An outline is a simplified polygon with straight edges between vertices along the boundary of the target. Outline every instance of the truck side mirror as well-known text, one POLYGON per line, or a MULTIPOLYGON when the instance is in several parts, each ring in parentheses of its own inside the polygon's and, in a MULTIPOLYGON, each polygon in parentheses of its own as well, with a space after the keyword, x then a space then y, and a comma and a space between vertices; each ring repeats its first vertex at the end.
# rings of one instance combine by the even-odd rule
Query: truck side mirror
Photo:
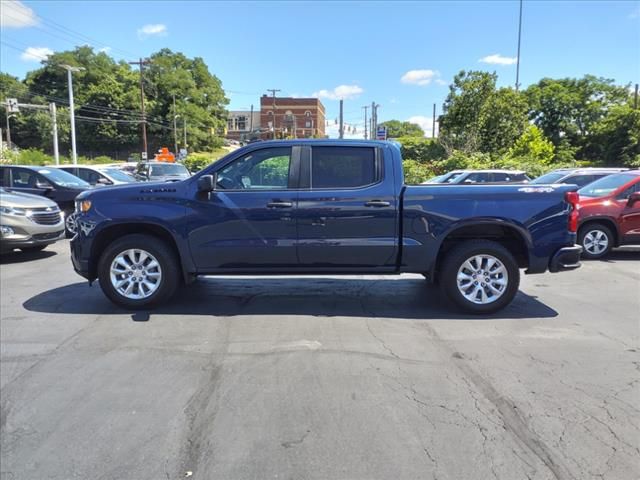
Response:
POLYGON ((198 179, 197 184, 197 188, 199 192, 209 193, 215 190, 215 184, 216 174, 212 175, 203 175, 198 179))
POLYGON ((640 202, 640 192, 635 192, 630 195, 627 201, 627 207, 633 207, 634 205, 635 204, 640 202))

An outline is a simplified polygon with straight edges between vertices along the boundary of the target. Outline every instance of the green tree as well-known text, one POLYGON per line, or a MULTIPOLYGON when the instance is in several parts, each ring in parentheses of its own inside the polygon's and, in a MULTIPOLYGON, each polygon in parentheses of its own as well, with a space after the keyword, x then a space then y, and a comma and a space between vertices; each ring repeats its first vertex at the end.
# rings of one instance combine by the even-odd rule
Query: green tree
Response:
POLYGON ((479 144, 481 113, 485 104, 495 92, 497 75, 479 71, 461 71, 454 78, 449 88, 449 93, 443 105, 443 114, 439 120, 441 142, 450 153, 454 150, 460 150, 468 152, 477 151, 479 144))
POLYGON ((585 149, 586 156, 602 161, 608 165, 636 167, 640 167, 640 110, 634 109, 629 104, 613 106, 606 115, 597 122, 593 127, 590 140, 585 149))
POLYGON ((525 97, 511 88, 501 88, 488 97, 481 108, 478 120, 478 149, 482 152, 500 154, 508 150, 523 133, 528 125, 528 107, 525 97))
POLYGON ((525 92, 529 105, 529 117, 543 132, 546 137, 556 146, 556 155, 561 155, 568 150, 573 149, 579 158, 585 158, 592 150, 583 148, 588 144, 595 125, 605 116, 611 107, 623 104, 629 100, 628 87, 615 85, 613 80, 587 75, 580 79, 569 78, 559 79, 545 78, 527 88, 525 92))
POLYGON ((545 138, 541 130, 534 125, 530 125, 515 142, 508 152, 508 157, 513 158, 523 158, 528 160, 532 160, 541 164, 548 164, 552 162, 554 155, 554 146, 549 140, 545 138))
POLYGON ((405 121, 394 120, 390 120, 379 124, 383 126, 387 127, 387 134, 388 138, 411 137, 424 137, 425 133, 419 125, 405 121))

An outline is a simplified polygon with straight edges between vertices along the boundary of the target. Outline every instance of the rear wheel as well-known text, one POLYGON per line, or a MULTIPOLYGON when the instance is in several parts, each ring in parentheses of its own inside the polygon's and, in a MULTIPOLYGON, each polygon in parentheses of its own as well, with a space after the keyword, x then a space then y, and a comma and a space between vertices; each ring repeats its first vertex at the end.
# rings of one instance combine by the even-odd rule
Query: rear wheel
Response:
POLYGON ((512 254, 499 243, 486 240, 469 240, 458 245, 448 252, 442 264, 440 278, 440 284, 444 294, 454 303, 464 311, 476 314, 493 313, 507 306, 513 299, 518 291, 520 276, 518 265, 512 254))
POLYGON ((98 267, 98 274, 100 285, 106 296, 115 303, 126 308, 136 309, 153 307, 164 301, 168 300, 176 291, 179 281, 180 270, 174 253, 164 241, 152 236, 137 234, 132 234, 124 237, 114 242, 106 248, 100 259, 98 267))
POLYGON ((610 228, 600 223, 591 223, 581 227, 578 237, 578 242, 583 248, 582 257, 589 259, 597 259, 602 258, 608 254, 613 246, 614 238, 610 228))

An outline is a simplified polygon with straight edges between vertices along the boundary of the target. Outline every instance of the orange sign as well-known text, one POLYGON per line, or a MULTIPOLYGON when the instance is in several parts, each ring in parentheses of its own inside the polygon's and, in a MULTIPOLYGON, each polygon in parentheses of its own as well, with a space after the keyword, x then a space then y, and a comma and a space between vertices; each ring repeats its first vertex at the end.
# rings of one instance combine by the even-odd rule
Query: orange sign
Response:
POLYGON ((162 147, 159 151, 159 152, 155 154, 155 160, 158 161, 162 162, 175 163, 175 155, 169 151, 167 147, 162 147))

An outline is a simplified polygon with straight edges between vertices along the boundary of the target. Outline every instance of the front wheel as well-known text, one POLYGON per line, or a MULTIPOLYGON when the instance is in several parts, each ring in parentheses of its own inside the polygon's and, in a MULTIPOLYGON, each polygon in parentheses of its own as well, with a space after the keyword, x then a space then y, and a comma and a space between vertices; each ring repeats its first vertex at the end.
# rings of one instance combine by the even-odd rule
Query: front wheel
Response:
POLYGON ((517 293, 520 279, 520 274, 517 262, 509 251, 499 243, 486 240, 469 240, 458 245, 448 252, 442 264, 440 277, 443 293, 454 303, 464 311, 475 314, 486 314, 495 312, 507 306, 513 299, 517 293))
POLYGON ((132 309, 149 308, 169 299, 175 292, 179 283, 180 270, 174 253, 165 242, 153 236, 138 234, 132 234, 115 241, 107 247, 100 259, 98 267, 98 275, 101 288, 107 297, 119 306, 132 309))
POLYGON ((66 238, 70 238, 74 236, 77 232, 76 213, 73 211, 65 212, 65 219, 64 217, 65 225, 65 234, 66 238))

